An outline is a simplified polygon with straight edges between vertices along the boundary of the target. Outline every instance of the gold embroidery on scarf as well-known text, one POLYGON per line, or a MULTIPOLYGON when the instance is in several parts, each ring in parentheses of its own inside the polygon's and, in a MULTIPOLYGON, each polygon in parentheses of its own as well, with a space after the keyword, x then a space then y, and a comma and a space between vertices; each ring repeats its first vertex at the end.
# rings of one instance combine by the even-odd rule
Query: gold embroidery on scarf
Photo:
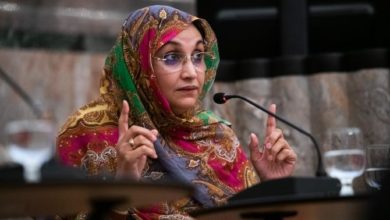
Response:
POLYGON ((159 13, 160 20, 161 19, 163 20, 167 18, 167 13, 163 7, 162 9, 159 13))
POLYGON ((199 166, 199 162, 201 161, 197 160, 193 160, 191 159, 188 166, 189 168, 193 168, 199 166))
POLYGON ((90 123, 93 122, 101 122, 104 117, 104 111, 97 111, 93 112, 90 112, 85 114, 84 119, 85 121, 90 123))
POLYGON ((259 179, 256 173, 253 168, 249 166, 245 166, 244 175, 245 184, 245 188, 251 187, 252 186, 258 183, 259 183, 259 179))
POLYGON ((215 131, 218 139, 214 145, 216 155, 220 158, 221 158, 231 163, 236 159, 237 153, 237 149, 238 149, 240 145, 239 141, 230 129, 224 129, 220 127, 217 127, 215 131), (220 138, 223 137, 225 138, 220 138))
POLYGON ((116 149, 112 146, 107 146, 107 143, 105 142, 102 147, 105 149, 100 153, 97 152, 93 150, 93 146, 88 145, 89 151, 88 149, 84 156, 81 160, 81 167, 88 172, 89 175, 97 175, 100 173, 104 172, 108 172, 112 174, 115 173, 117 159, 117 153, 116 149))
MULTIPOLYGON (((133 28, 130 30, 129 29, 129 34, 131 38, 129 39, 133 40, 132 37, 134 37, 137 32, 140 28, 140 27, 142 24, 145 18, 145 16, 147 16, 149 12, 149 8, 146 8, 140 17, 136 20, 135 20, 133 25, 129 25, 133 28)), ((135 46, 134 44, 133 46, 135 46)))
POLYGON ((101 94, 107 94, 109 90, 109 87, 110 83, 107 79, 103 79, 101 84, 100 91, 101 94))
POLYGON ((150 172, 150 174, 146 174, 142 177, 148 179, 152 179, 154 181, 160 180, 164 175, 164 173, 163 172, 159 172, 154 171, 150 172))
POLYGON ((209 189, 207 190, 211 193, 210 194, 220 197, 226 196, 225 195, 224 191, 217 186, 210 183, 206 181, 196 180, 194 180, 193 183, 198 184, 204 185, 209 189))

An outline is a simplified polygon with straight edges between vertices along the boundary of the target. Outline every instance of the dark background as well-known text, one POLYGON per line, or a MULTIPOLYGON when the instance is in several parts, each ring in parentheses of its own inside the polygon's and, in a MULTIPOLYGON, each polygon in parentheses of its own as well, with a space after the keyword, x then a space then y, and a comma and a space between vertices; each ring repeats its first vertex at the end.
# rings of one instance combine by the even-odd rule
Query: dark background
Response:
POLYGON ((314 54, 334 52, 344 52, 372 48, 388 48, 390 44, 389 24, 390 18, 390 5, 388 0, 372 0, 368 1, 356 0, 309 0, 305 1, 299 0, 295 1, 281 0, 264 0, 260 1, 246 0, 235 1, 231 0, 211 0, 207 1, 197 1, 198 16, 206 18, 211 24, 217 33, 222 59, 241 59, 259 57, 278 57, 283 55, 300 54, 314 54), (289 51, 282 48, 283 42, 291 40, 295 49, 289 51), (283 23, 282 12, 288 18, 284 20, 288 32, 283 32, 283 23), (282 3, 291 2, 288 10, 282 11, 282 3), (295 39, 290 39, 298 34, 301 36, 295 39), (306 14, 306 18, 302 18, 302 12, 306 14), (296 6, 301 2, 302 6, 296 6), (293 20, 299 21, 293 24, 293 20))

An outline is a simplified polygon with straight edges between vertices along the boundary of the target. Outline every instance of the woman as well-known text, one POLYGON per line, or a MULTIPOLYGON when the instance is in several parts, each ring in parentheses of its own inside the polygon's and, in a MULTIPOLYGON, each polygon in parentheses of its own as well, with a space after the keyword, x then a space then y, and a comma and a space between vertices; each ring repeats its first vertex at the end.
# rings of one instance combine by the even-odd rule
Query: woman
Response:
MULTIPOLYGON (((130 178, 142 181, 161 181, 168 178, 192 183, 197 190, 192 198, 173 202, 157 204, 148 208, 129 210, 131 217, 143 219, 188 219, 188 212, 196 209, 224 204, 230 196, 262 180, 282 177, 290 175, 295 167, 296 155, 284 138, 281 130, 277 129, 274 117, 268 118, 264 152, 258 151, 258 140, 255 134, 251 134, 249 146, 251 150, 250 162, 246 157, 238 140, 227 121, 202 108, 201 101, 212 85, 219 61, 217 43, 214 33, 206 21, 168 6, 152 6, 137 10, 129 15, 113 48, 106 60, 99 98, 83 107, 70 117, 59 133, 57 142, 58 156, 67 165, 81 167, 93 175, 110 172, 118 178, 130 178)), ((275 105, 271 105, 270 111, 276 112, 275 105)))

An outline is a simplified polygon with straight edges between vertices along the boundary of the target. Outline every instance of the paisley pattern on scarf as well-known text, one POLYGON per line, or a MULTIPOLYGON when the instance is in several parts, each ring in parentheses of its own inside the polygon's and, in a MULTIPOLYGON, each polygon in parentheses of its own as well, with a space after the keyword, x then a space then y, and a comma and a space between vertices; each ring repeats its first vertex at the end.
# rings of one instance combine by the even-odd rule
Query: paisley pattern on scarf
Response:
POLYGON ((158 160, 149 159, 142 176, 144 181, 161 181, 165 179, 173 179, 192 184, 195 188, 195 193, 193 197, 173 202, 156 204, 147 208, 137 209, 130 209, 134 217, 144 219, 188 219, 188 212, 200 208, 224 204, 230 196, 258 182, 254 169, 245 155, 236 136, 230 127, 230 124, 213 113, 202 108, 202 100, 213 84, 219 60, 218 48, 215 35, 210 26, 206 21, 171 7, 158 5, 140 9, 131 13, 123 24, 121 33, 106 60, 101 81, 100 96, 95 100, 81 108, 70 117, 60 130, 57 140, 57 151, 59 159, 67 165, 85 169, 89 175, 96 175, 105 172, 115 174, 117 156, 115 146, 119 135, 117 126, 122 104, 122 100, 126 99, 129 103, 130 108, 129 119, 129 126, 134 124, 148 128, 156 128, 160 135, 155 144, 155 148, 158 155, 158 160), (195 25, 202 35, 205 43, 205 50, 213 53, 215 58, 206 60, 207 69, 205 73, 205 81, 202 93, 195 108, 181 115, 174 114, 159 87, 155 78, 151 76, 152 72, 151 57, 163 46, 191 24, 195 25))

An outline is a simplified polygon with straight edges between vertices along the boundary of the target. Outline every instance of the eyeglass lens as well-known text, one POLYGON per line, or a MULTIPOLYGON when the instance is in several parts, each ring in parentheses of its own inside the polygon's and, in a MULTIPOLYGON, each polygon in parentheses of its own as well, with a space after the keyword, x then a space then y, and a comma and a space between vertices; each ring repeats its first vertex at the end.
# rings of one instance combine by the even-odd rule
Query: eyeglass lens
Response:
MULTIPOLYGON (((165 54, 162 58, 156 58, 161 61, 162 61, 163 65, 164 68, 168 71, 172 71, 172 72, 181 70, 184 64, 187 60, 187 55, 180 53, 167 53, 169 54, 165 54)), ((201 71, 205 71, 206 67, 205 62, 206 57, 207 58, 211 56, 207 53, 203 52, 197 52, 199 53, 195 53, 190 56, 190 59, 196 70, 201 71)))

